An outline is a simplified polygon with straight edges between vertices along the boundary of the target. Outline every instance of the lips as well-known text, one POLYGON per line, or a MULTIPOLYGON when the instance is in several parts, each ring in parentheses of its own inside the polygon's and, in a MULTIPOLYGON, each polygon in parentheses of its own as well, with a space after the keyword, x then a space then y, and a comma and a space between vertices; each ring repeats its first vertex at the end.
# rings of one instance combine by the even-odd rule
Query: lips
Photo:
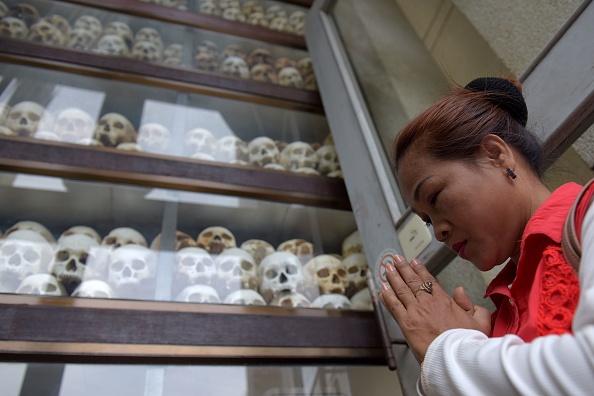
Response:
POLYGON ((456 252, 459 256, 463 258, 465 247, 467 243, 466 239, 465 241, 459 242, 452 245, 451 249, 456 252))

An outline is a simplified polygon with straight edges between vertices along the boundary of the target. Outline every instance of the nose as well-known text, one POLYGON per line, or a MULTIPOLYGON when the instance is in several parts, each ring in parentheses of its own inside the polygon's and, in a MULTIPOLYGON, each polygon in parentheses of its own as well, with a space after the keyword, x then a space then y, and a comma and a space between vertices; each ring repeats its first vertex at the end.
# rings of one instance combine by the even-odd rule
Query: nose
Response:
POLYGON ((433 224, 434 234, 436 239, 440 242, 444 243, 447 239, 449 236, 451 232, 451 226, 447 221, 443 220, 438 220, 440 221, 435 221, 433 224))

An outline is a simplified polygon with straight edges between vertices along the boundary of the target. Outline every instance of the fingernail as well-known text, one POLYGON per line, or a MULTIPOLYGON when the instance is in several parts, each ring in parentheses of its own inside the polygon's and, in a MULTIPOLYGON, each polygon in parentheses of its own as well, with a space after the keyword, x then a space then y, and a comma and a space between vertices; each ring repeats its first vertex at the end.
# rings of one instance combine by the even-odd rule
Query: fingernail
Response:
POLYGON ((382 289, 386 291, 388 291, 390 287, 389 286, 387 283, 383 283, 382 285, 382 289))
POLYGON ((421 262, 417 259, 416 258, 412 260, 411 263, 412 266, 416 266, 421 264, 421 262))
POLYGON ((395 257, 395 261, 398 263, 400 263, 406 260, 405 259, 404 257, 400 255, 396 255, 395 257))
POLYGON ((387 272, 391 272, 395 271, 395 267, 393 265, 389 264, 386 266, 386 270, 387 272))

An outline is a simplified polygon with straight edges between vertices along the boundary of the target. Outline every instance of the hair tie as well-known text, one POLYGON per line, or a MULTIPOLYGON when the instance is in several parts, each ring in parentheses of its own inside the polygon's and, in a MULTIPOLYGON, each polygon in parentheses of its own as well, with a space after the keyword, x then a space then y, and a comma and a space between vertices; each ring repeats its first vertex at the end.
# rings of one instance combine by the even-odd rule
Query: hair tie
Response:
POLYGON ((496 77, 482 77, 474 80, 467 84, 465 88, 475 92, 483 92, 487 94, 487 97, 492 103, 506 111, 517 121, 525 127, 527 123, 528 113, 527 107, 523 96, 520 90, 511 82, 505 79, 496 77), (488 95, 491 93, 495 95, 488 95))

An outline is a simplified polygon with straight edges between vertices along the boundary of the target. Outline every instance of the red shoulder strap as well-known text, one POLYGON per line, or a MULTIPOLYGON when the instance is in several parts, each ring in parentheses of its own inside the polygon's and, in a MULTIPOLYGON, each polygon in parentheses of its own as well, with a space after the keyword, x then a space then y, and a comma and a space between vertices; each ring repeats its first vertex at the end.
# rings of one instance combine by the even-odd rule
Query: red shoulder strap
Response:
POLYGON ((581 258, 581 228, 585 214, 594 199, 594 179, 591 179, 583 188, 572 206, 564 223, 561 242, 563 253, 567 263, 571 265, 577 274, 581 258))

